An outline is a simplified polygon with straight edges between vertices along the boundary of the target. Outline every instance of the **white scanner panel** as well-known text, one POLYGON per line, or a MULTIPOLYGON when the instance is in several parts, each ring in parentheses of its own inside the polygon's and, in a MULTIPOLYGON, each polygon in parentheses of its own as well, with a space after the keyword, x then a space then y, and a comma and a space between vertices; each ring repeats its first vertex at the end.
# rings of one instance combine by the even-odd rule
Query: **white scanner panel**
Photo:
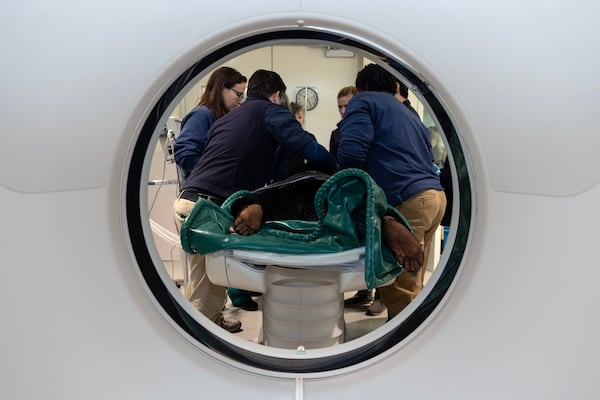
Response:
POLYGON ((600 4, 591 0, 489 4, 468 1, 393 4, 384 1, 332 3, 317 1, 232 1, 226 4, 180 0, 158 3, 124 0, 90 4, 72 1, 47 2, 7 0, 0 4, 1 93, 0 174, 3 274, 0 290, 0 313, 3 319, 0 346, 0 398, 65 400, 121 398, 147 400, 173 398, 359 399, 376 396, 458 399, 595 399, 598 389, 596 366, 600 334, 597 247, 599 189, 596 156, 600 138, 593 129, 600 96, 599 69, 600 4), (472 170, 476 216, 472 222, 472 235, 459 275, 447 297, 420 329, 396 347, 368 362, 330 374, 276 374, 229 362, 217 351, 203 350, 164 313, 140 275, 127 230, 124 195, 132 147, 152 107, 170 84, 198 58, 248 34, 301 26, 311 29, 345 33, 406 62, 429 84, 444 105, 458 131, 472 170))

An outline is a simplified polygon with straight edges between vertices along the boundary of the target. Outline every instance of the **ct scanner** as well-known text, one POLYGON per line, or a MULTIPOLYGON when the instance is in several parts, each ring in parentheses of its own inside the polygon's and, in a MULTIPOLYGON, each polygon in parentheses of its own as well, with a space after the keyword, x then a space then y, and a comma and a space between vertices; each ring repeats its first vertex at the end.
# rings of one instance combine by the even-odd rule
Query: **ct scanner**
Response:
POLYGON ((596 362, 600 354, 596 246, 599 217, 600 188, 596 160, 600 137, 593 132, 594 116, 600 104, 600 52, 599 3, 594 1, 435 2, 387 2, 259 1, 222 4, 177 0, 166 3, 128 0, 87 3, 64 1, 56 3, 6 0, 0 4, 2 121, 0 169, 3 275, 0 297, 2 312, 0 399, 158 399, 187 397, 269 399, 361 399, 369 396, 468 399, 596 399, 600 390, 596 362), (147 203, 141 183, 147 175, 146 148, 156 142, 157 127, 166 121, 168 110, 195 76, 219 60, 261 44, 288 40, 327 42, 383 58, 391 70, 407 79, 432 109, 444 129, 455 174, 454 232, 433 283, 398 317, 366 336, 334 348, 309 351, 270 348, 248 343, 212 326, 187 305, 154 265, 155 255, 143 235, 151 229, 142 209, 147 203))

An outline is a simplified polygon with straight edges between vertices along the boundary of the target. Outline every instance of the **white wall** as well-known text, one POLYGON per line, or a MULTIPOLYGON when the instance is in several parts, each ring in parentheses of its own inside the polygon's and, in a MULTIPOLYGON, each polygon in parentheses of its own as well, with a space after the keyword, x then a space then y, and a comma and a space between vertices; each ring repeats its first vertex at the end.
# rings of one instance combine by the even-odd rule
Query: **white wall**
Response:
MULTIPOLYGON (((305 129, 314 134, 319 142, 328 148, 330 133, 335 127, 340 118, 337 109, 337 93, 342 87, 354 84, 356 74, 363 64, 363 58, 356 54, 354 58, 331 58, 325 57, 325 48, 320 46, 290 45, 278 45, 260 48, 236 57, 223 64, 237 69, 249 78, 256 69, 265 69, 272 70, 280 74, 286 84, 288 98, 293 101, 299 88, 306 86, 315 87, 319 95, 319 102, 316 108, 306 113, 305 120, 305 129)), ((174 111, 173 115, 183 116, 192 109, 202 93, 202 87, 208 79, 210 71, 190 91, 174 111)))

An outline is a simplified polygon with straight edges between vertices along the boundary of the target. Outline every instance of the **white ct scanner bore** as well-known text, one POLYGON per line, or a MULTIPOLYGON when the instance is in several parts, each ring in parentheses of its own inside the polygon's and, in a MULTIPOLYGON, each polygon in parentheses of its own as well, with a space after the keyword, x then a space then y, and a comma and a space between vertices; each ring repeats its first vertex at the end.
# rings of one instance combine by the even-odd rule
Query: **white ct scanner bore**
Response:
POLYGON ((593 132, 593 118, 600 103, 600 81, 594 78, 600 67, 600 4, 591 0, 484 3, 472 1, 399 3, 373 2, 265 1, 200 4, 187 0, 158 4, 128 0, 98 4, 25 2, 9 0, 0 4, 2 103, 0 114, 6 126, 0 135, 0 184, 4 278, 0 295, 3 323, 0 348, 0 399, 159 399, 195 396, 285 399, 360 399, 370 396, 413 396, 428 399, 596 399, 600 390, 595 365, 600 354, 597 282, 600 278, 596 257, 600 194, 597 162, 600 137, 593 132), (147 191, 148 155, 172 109, 187 88, 217 64, 254 47, 287 42, 333 44, 374 58, 408 83, 438 121, 447 142, 454 183, 452 234, 437 270, 419 298, 394 320, 357 340, 323 349, 291 351, 248 343, 220 329, 192 309, 166 274, 150 238, 147 191))
MULTIPOLYGON (((214 349, 214 342, 221 342, 217 351, 225 357, 257 368, 286 373, 303 373, 330 372, 361 363, 389 350, 410 335, 434 310, 446 294, 456 276, 466 248, 472 215, 471 189, 465 155, 457 133, 447 113, 428 86, 404 65, 385 54, 362 43, 345 36, 308 29, 282 29, 250 36, 221 47, 214 53, 208 54, 180 75, 157 102, 143 126, 134 150, 127 183, 127 206, 128 228, 136 258, 144 279, 157 301, 175 324, 203 346, 214 349), (342 46, 364 52, 372 59, 381 59, 384 65, 389 65, 396 74, 403 76, 431 107, 432 113, 445 133, 452 159, 455 165, 454 174, 458 183, 455 217, 455 240, 450 240, 448 261, 437 271, 439 277, 421 300, 420 306, 415 307, 404 317, 402 322, 392 321, 389 326, 397 325, 375 339, 362 344, 350 343, 345 346, 304 352, 300 355, 290 350, 287 356, 273 355, 273 349, 258 346, 248 351, 247 346, 237 347, 228 338, 224 340, 213 332, 221 330, 210 323, 201 323, 181 305, 181 296, 172 290, 173 283, 155 265, 147 246, 153 242, 144 240, 144 222, 147 218, 143 210, 149 209, 139 196, 146 192, 143 159, 147 160, 148 149, 153 149, 157 134, 170 114, 175 100, 182 90, 201 73, 205 71, 214 61, 246 48, 267 43, 285 43, 300 40, 315 43, 324 43, 337 47, 342 46)), ((275 342, 288 343, 292 337, 277 339, 271 334, 288 330, 271 328, 267 333, 275 342)), ((333 340, 322 337, 320 341, 324 343, 333 340)))

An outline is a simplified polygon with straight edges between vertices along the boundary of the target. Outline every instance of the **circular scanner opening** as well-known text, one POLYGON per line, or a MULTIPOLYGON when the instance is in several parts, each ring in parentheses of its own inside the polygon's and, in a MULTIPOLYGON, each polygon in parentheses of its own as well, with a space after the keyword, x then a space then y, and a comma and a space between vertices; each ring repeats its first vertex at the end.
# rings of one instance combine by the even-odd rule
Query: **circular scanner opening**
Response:
MULTIPOLYGON (((126 193, 126 210, 128 230, 137 264, 149 291, 173 324, 181 330, 201 349, 236 366, 271 375, 275 372, 282 374, 330 374, 366 362, 395 348, 422 325, 441 303, 456 278, 466 251, 473 211, 471 182, 468 173, 467 156, 463 150, 459 136, 447 112, 419 71, 414 71, 400 59, 349 37, 320 31, 291 29, 258 34, 225 45, 209 54, 205 54, 178 77, 161 96, 146 119, 136 141, 128 171, 126 193), (275 44, 300 44, 323 46, 346 50, 382 65, 407 84, 422 103, 440 133, 449 157, 445 168, 451 168, 454 205, 450 232, 437 267, 426 287, 407 309, 385 324, 386 329, 376 329, 369 342, 353 341, 323 349, 315 353, 308 351, 300 355, 292 351, 283 351, 258 344, 242 346, 229 334, 223 334, 219 327, 197 316, 168 275, 164 273, 165 267, 157 256, 152 234, 148 228, 148 209, 152 207, 147 200, 148 182, 147 164, 154 147, 163 133, 166 122, 186 90, 218 65, 226 64, 233 54, 275 44)), ((286 82, 285 72, 274 68, 286 82)))

